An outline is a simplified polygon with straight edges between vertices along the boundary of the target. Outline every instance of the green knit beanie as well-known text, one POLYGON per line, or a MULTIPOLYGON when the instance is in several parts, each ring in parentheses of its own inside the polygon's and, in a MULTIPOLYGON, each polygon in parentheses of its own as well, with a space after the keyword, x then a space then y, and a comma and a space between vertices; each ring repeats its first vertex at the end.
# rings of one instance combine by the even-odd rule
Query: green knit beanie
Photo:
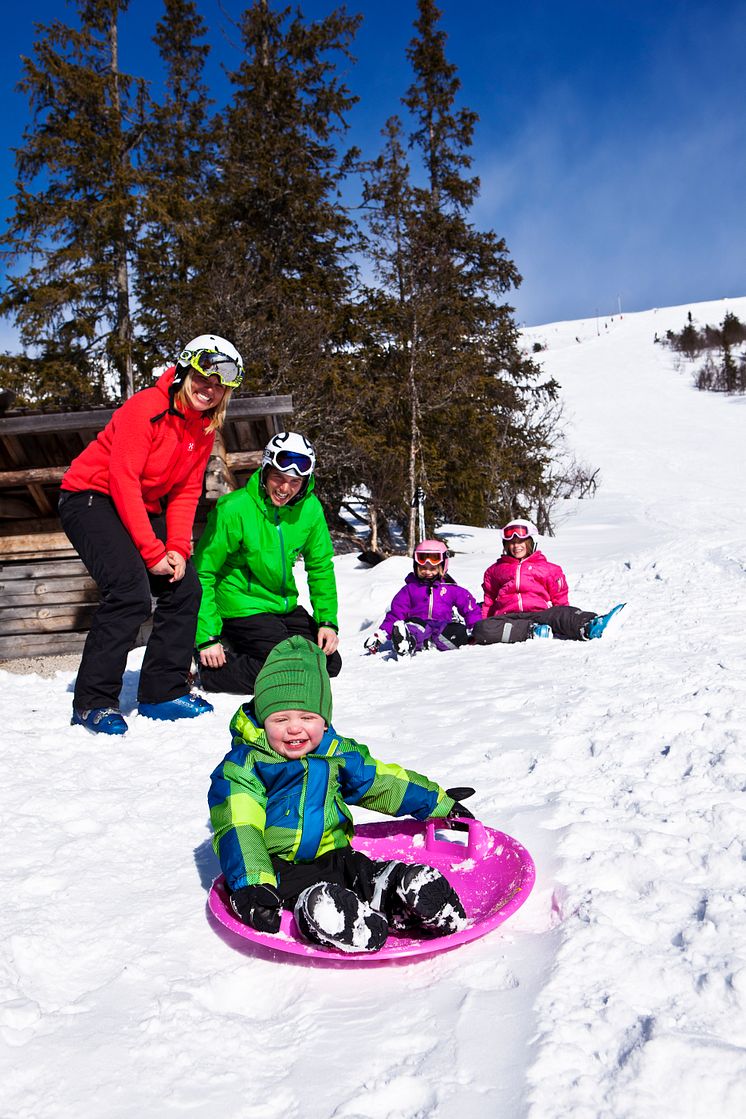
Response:
POLYGON ((326 665, 326 657, 320 648, 301 636, 293 636, 284 640, 272 649, 256 678, 254 696, 254 708, 258 719, 263 724, 270 714, 283 710, 305 710, 321 715, 327 724, 331 723, 332 709, 331 687, 326 665))

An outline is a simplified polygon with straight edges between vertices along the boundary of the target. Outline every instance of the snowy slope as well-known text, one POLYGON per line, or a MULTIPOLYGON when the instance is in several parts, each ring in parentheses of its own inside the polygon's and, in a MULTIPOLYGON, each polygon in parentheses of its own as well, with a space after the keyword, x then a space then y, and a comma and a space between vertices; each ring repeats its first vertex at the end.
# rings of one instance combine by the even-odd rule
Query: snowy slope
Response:
MULTIPOLYGON (((214 1115, 244 1119, 560 1119, 737 1118, 746 1113, 746 851, 744 694, 746 690, 746 400, 700 395, 653 336, 684 325, 689 308, 698 322, 719 322, 728 308, 746 319, 746 299, 532 329, 527 340, 544 340, 543 366, 562 386, 576 456, 601 468, 601 487, 594 501, 570 502, 547 552, 567 570, 573 604, 598 610, 629 603, 602 642, 549 642, 423 654, 407 665, 360 655, 363 635, 377 623, 408 567, 397 558, 369 571, 349 555, 337 559, 345 668, 334 685, 336 727, 369 743, 374 753, 449 783, 473 783, 479 815, 525 842, 537 861, 538 885, 525 907, 500 930, 457 951, 401 965, 317 967, 251 949, 217 932, 205 915, 206 890, 218 868, 209 844, 206 797, 209 773, 225 751, 234 698, 218 696, 216 716, 164 727, 133 717, 127 738, 103 742, 68 724, 72 674, 49 680, 0 672, 3 746, 0 762, 4 903, 0 916, 0 1116, 18 1118, 214 1115)), ((476 592, 499 548, 497 533, 447 525, 454 575, 476 592)), ((132 709, 139 653, 131 655, 122 708, 132 709)))

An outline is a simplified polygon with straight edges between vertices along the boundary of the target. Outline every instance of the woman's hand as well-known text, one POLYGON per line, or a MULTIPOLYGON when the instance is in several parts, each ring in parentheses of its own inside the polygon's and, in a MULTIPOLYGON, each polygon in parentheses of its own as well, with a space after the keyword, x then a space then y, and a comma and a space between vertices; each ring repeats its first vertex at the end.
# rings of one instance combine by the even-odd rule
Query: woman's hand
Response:
POLYGON ((226 664, 226 658, 224 648, 220 641, 201 650, 200 651, 200 660, 201 664, 207 667, 216 669, 222 667, 226 664))
POLYGON ((167 556, 165 556, 155 564, 147 569, 150 574, 156 576, 171 576, 173 571, 172 565, 167 556))
POLYGON ((332 629, 321 625, 318 630, 317 644, 326 655, 330 655, 337 650, 339 642, 338 634, 332 629))
POLYGON ((184 576, 186 568, 186 560, 180 553, 174 550, 169 550, 166 554, 166 558, 172 569, 172 574, 170 582, 179 582, 184 576))

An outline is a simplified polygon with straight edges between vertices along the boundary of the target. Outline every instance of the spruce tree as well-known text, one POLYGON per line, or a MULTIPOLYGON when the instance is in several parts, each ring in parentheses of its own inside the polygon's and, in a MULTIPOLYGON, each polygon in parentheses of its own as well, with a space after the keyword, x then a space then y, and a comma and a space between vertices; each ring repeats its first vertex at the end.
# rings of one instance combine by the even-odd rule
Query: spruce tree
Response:
POLYGON ((410 146, 420 163, 412 170, 404 164, 400 124, 388 123, 385 152, 370 168, 366 184, 366 201, 373 211, 370 219, 371 247, 390 314, 379 320, 387 339, 380 338, 379 347, 387 348, 389 369, 406 387, 406 432, 399 431, 397 443, 406 440, 407 486, 398 503, 403 514, 409 506, 408 541, 411 550, 415 544, 414 493, 419 484, 428 492, 430 513, 442 518, 478 524, 493 523, 537 499, 541 491, 546 449, 540 428, 532 427, 526 416, 533 397, 554 394, 554 384, 539 385, 537 367, 520 352, 517 329, 504 295, 521 281, 504 242, 491 231, 479 232, 467 218, 479 191, 479 180, 469 173, 476 114, 455 104, 460 85, 455 66, 445 58, 445 33, 436 26, 441 14, 432 0, 418 0, 417 32, 407 51, 415 79, 403 99, 412 123, 410 146))
POLYGON ((14 213, 1 243, 19 270, 10 276, 0 301, 0 313, 13 315, 26 351, 20 359, 3 359, 4 379, 19 390, 22 401, 73 405, 86 400, 105 400, 115 379, 114 395, 129 396, 134 386, 129 268, 135 235, 134 198, 138 182, 134 159, 143 132, 144 85, 120 71, 118 57, 118 19, 130 0, 78 0, 79 28, 71 28, 56 20, 48 26, 39 26, 34 58, 24 58, 20 89, 28 95, 33 117, 16 154, 17 178, 14 213))
POLYGON ((138 323, 142 361, 146 367, 175 356, 177 350, 196 334, 218 330, 219 325, 206 319, 199 282, 202 261, 209 252, 211 195, 215 185, 215 124, 208 119, 211 102, 203 77, 210 46, 200 42, 207 30, 193 0, 164 0, 164 16, 157 24, 154 39, 163 66, 164 92, 160 103, 152 105, 142 148, 142 191, 140 205, 141 233, 137 244, 135 289, 139 308, 138 323))
POLYGON ((340 202, 339 190, 353 154, 340 151, 347 113, 355 101, 335 71, 335 60, 345 61, 359 20, 340 10, 307 25, 300 11, 274 10, 266 0, 256 0, 242 15, 240 30, 244 56, 240 66, 230 74, 234 95, 223 117, 216 187, 212 197, 210 250, 197 277, 206 317, 234 341, 244 356, 249 388, 273 392, 294 392, 295 422, 313 436, 322 430, 331 439, 340 419, 332 420, 335 405, 330 396, 341 377, 342 349, 347 336, 352 269, 353 226, 340 202))

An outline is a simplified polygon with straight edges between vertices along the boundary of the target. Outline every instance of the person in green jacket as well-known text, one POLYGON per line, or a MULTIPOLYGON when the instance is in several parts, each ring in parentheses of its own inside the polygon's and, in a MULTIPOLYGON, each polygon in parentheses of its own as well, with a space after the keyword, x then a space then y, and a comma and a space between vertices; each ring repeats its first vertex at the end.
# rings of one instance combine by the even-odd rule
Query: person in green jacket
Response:
POLYGON ((332 695, 320 648, 296 635, 274 647, 257 677, 253 701, 242 705, 231 722, 232 748, 211 776, 209 803, 214 842, 229 892, 229 905, 241 921, 262 932, 278 933, 283 908, 292 909, 299 932, 309 941, 346 952, 374 952, 382 947, 391 931, 415 928, 431 936, 444 936, 466 927, 466 915, 458 895, 445 876, 427 864, 374 860, 350 846, 354 826, 349 805, 359 805, 396 817, 456 819, 472 815, 457 799, 475 792, 469 788, 445 790, 425 776, 372 757, 366 745, 338 734, 331 725, 332 695))
POLYGON ((337 676, 342 664, 338 649, 337 594, 333 563, 333 547, 321 504, 313 492, 316 457, 312 445, 299 433, 282 432, 272 437, 265 448, 260 469, 250 477, 245 487, 219 499, 197 545, 193 561, 203 590, 195 639, 200 659, 200 682, 205 691, 252 695, 256 676, 271 649, 288 636, 300 635, 316 643, 325 655, 329 676, 337 676), (313 617, 300 605, 292 568, 301 556, 305 564, 313 617))

